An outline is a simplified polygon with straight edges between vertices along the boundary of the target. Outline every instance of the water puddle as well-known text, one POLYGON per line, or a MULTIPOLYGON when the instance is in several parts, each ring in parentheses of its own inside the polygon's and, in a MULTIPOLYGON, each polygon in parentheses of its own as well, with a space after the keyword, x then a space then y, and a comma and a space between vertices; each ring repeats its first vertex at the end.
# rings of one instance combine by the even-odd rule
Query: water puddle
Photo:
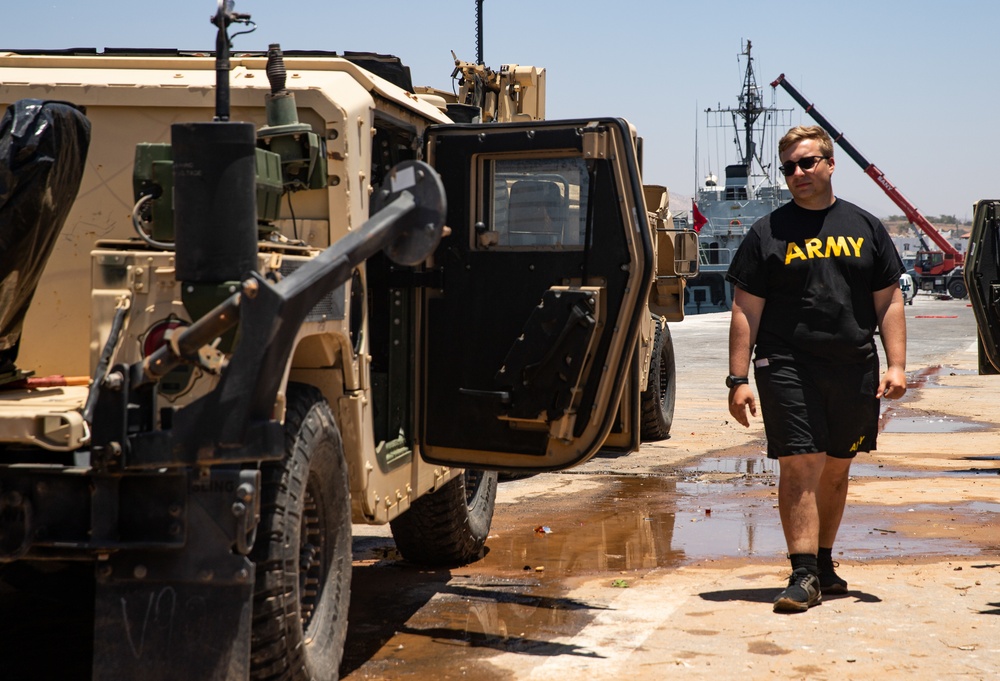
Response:
MULTIPOLYGON (((355 567, 348 642, 342 672, 346 678, 428 678, 446 659, 465 670, 480 669, 476 662, 503 651, 546 657, 588 655, 593 651, 565 643, 609 606, 616 585, 626 589, 641 572, 708 560, 759 559, 784 562, 786 548, 777 507, 778 462, 767 459, 758 445, 714 453, 685 466, 648 475, 546 474, 509 485, 534 485, 536 495, 498 504, 485 558, 458 571, 421 569, 401 561, 388 537, 355 542, 355 567), (599 601, 583 602, 565 596, 575 577, 606 577, 609 595, 599 601), (540 490, 560 484, 575 485, 571 494, 546 494, 540 490)), ((977 555, 983 551, 987 535, 971 536, 980 528, 995 524, 1000 502, 973 501, 960 503, 899 506, 849 504, 837 540, 837 560, 855 561, 897 557, 977 555)), ((984 468, 950 472, 898 469, 864 461, 851 466, 854 479, 897 479, 997 473, 1000 467, 988 468, 999 456, 967 457, 984 468)))
POLYGON ((686 481, 709 481, 717 479, 740 479, 749 481, 772 478, 778 475, 778 462, 763 455, 749 456, 736 454, 736 456, 712 456, 699 459, 697 463, 682 470, 681 474, 686 481))
MULTIPOLYGON (((948 434, 965 432, 988 431, 996 428, 995 423, 956 418, 946 414, 924 411, 907 406, 905 397, 903 402, 893 402, 883 401, 881 405, 879 431, 891 433, 948 434)), ((973 374, 974 372, 965 371, 961 373, 973 374)))
POLYGON ((573 495, 570 499, 548 500, 526 518, 520 508, 495 520, 488 543, 489 552, 483 561, 483 567, 519 570, 525 573, 589 574, 596 572, 612 572, 679 565, 685 558, 683 549, 678 547, 673 537, 678 483, 673 477, 650 476, 646 477, 602 476, 599 494, 573 495))
POLYGON ((948 417, 908 417, 894 416, 882 427, 882 432, 891 433, 953 433, 978 431, 991 429, 987 424, 962 421, 948 417))
MULTIPOLYGON (((488 545, 489 552, 479 565, 486 571, 518 572, 527 577, 583 575, 669 567, 707 558, 750 556, 772 557, 785 555, 786 548, 777 508, 778 463, 760 454, 749 455, 744 447, 738 453, 705 457, 690 466, 658 476, 600 476, 598 486, 565 498, 547 499, 536 506, 519 503, 497 515, 488 545)), ((911 510, 904 507, 850 505, 837 543, 852 547, 854 555, 876 558, 904 555, 964 554, 980 550, 965 543, 887 531, 911 510)), ((908 479, 962 476, 997 475, 1000 468, 970 467, 957 470, 893 469, 880 464, 860 462, 852 465, 852 479, 908 479)), ((974 504, 962 504, 963 513, 975 514, 974 504)))
MULTIPOLYGON (((712 457, 700 460, 698 464, 680 471, 682 485, 678 488, 684 491, 688 486, 720 483, 729 483, 735 487, 761 485, 773 486, 777 483, 778 461, 761 456, 712 457)), ((856 461, 851 465, 851 479, 900 479, 986 475, 1000 474, 1000 468, 921 469, 917 468, 892 468, 881 464, 856 461)), ((1000 456, 984 456, 980 457, 963 457, 960 461, 1000 461, 1000 456)), ((693 494, 712 493, 707 489, 695 487, 693 494)))
MULTIPOLYGON (((654 568, 672 567, 701 559, 746 556, 784 556, 786 548, 777 508, 778 461, 767 459, 762 442, 706 455, 686 467, 640 476, 600 476, 600 481, 573 495, 547 497, 536 506, 520 504, 496 516, 482 569, 518 572, 523 576, 608 574, 654 568)), ((858 548, 857 555, 876 558, 904 555, 969 553, 980 550, 965 543, 889 530, 911 510, 897 507, 849 505, 837 543, 858 548)), ((988 465, 999 456, 969 457, 969 465, 945 469, 897 468, 859 459, 852 467, 852 480, 895 480, 995 476, 1000 468, 988 465)), ((987 429, 991 426, 894 406, 883 416, 884 433, 956 433, 987 429)), ((912 374, 913 386, 931 386, 940 375, 974 373, 950 367, 930 367, 912 374)), ((966 512, 975 514, 971 505, 963 505, 966 512)))
MULTIPOLYGON (((952 521, 957 520, 960 515, 964 513, 977 514, 996 514, 1000 513, 1000 501, 996 502, 972 501, 966 503, 946 507, 945 510, 952 521)), ((907 509, 908 512, 923 511, 941 511, 941 506, 933 504, 917 504, 907 509)))
POLYGON ((978 375, 977 371, 970 370, 947 366, 934 366, 923 368, 917 371, 907 373, 907 383, 909 389, 930 388, 938 388, 953 387, 942 385, 938 379, 942 376, 973 375, 978 375))
MULTIPOLYGON (((786 550, 777 507, 778 462, 764 457, 758 445, 706 456, 683 468, 645 476, 587 475, 587 484, 572 494, 547 496, 498 507, 485 555, 475 569, 529 579, 623 572, 677 566, 700 559, 743 556, 782 557, 786 550)), ((850 504, 846 512, 837 545, 849 546, 854 555, 877 558, 899 555, 933 555, 974 553, 979 549, 964 542, 889 530, 897 523, 911 522, 913 509, 894 506, 850 504)), ((989 465, 1000 456, 961 458, 965 466, 949 469, 892 468, 876 462, 857 461, 852 467, 852 480, 897 480, 1000 475, 1000 466, 989 465)), ((954 507, 969 518, 984 511, 978 501, 947 507, 918 508, 920 514, 949 514, 954 507)), ((369 558, 398 560, 398 554, 387 553, 385 548, 373 547, 369 558)))
MULTIPOLYGON (((786 546, 777 509, 778 463, 765 458, 750 458, 743 456, 704 459, 682 471, 683 477, 677 486, 678 498, 673 537, 675 547, 683 549, 688 557, 726 558, 737 556, 775 557, 786 555, 786 546)), ((1000 511, 1000 503, 967 502, 945 507, 931 504, 914 507, 848 504, 837 541, 853 558, 884 558, 896 555, 969 555, 982 550, 958 535, 952 538, 914 531, 892 530, 898 525, 913 526, 916 520, 933 525, 957 520, 962 523, 992 522, 990 514, 1000 511)), ((851 480, 886 479, 890 480, 923 479, 960 476, 998 475, 1000 468, 970 468, 955 470, 934 470, 891 468, 880 464, 859 462, 852 465, 851 480)))

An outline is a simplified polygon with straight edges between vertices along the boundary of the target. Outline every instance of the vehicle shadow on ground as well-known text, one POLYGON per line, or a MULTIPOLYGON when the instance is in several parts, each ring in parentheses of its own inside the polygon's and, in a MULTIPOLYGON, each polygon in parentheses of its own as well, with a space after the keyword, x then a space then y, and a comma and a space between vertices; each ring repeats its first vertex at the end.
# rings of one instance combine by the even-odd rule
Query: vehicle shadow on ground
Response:
MULTIPOLYGON (((531 594, 532 584, 518 580, 484 583, 472 577, 454 575, 450 569, 433 569, 410 564, 400 558, 391 540, 355 542, 355 560, 364 555, 377 557, 376 563, 354 566, 352 576, 352 592, 344 654, 340 673, 343 678, 375 659, 396 635, 415 636, 429 643, 542 656, 570 655, 590 657, 600 657, 594 653, 573 645, 554 642, 525 635, 529 622, 510 623, 511 634, 507 634, 507 623, 496 623, 498 607, 515 610, 530 620, 534 613, 579 612, 583 621, 589 621, 588 611, 606 610, 606 606, 573 599, 531 594), (464 623, 453 627, 419 627, 419 613, 425 606, 454 612, 452 617, 437 611, 434 618, 464 623)), ((407 650, 415 654, 412 638, 407 644, 407 650)))
POLYGON ((450 641, 471 648, 484 648, 504 652, 541 656, 554 656, 567 655, 603 659, 603 655, 583 649, 579 646, 519 636, 501 636, 489 634, 481 634, 459 630, 440 628, 418 629, 404 626, 399 633, 422 636, 437 643, 450 641))
MULTIPOLYGON (((70 569, 48 575, 33 575, 17 582, 19 591, 0 580, 0 611, 3 615, 0 625, 0 678, 4 681, 37 681, 41 679, 71 679, 75 681, 86 681, 91 678, 91 662, 93 649, 94 591, 91 568, 74 566, 70 569)), ((4 573, 4 579, 11 579, 11 573, 4 573)))
MULTIPOLYGON (((781 591, 781 587, 773 588, 758 588, 736 589, 705 592, 698 594, 703 600, 715 602, 742 601, 771 604, 781 591)), ((824 595, 823 600, 828 601, 851 598, 860 603, 880 603, 882 599, 873 594, 855 590, 851 590, 844 594, 824 595)))

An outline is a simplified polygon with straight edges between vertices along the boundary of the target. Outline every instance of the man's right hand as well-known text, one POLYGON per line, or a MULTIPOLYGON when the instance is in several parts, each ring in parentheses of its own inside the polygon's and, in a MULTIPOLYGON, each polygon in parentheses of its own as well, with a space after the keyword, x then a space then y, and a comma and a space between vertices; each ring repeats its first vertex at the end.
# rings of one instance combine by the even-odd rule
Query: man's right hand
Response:
POLYGON ((735 386, 735 387, 729 390, 729 410, 731 415, 741 424, 745 427, 749 427, 749 418, 747 414, 747 408, 752 416, 756 417, 757 413, 754 395, 752 389, 749 385, 744 384, 735 386))
MULTIPOLYGON (((748 368, 750 364, 760 320, 765 303, 765 298, 752 295, 737 285, 734 289, 734 296, 730 323, 728 368, 730 376, 748 376, 748 368)), ((749 427, 748 407, 751 416, 757 416, 756 406, 753 391, 749 384, 741 384, 729 389, 729 410, 732 416, 745 427, 749 427)))

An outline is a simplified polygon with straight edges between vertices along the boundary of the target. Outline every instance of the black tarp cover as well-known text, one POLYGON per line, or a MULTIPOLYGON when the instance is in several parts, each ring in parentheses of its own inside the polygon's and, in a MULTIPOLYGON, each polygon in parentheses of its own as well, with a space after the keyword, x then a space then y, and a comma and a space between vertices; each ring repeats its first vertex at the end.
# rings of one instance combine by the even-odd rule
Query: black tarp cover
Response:
POLYGON ((90 140, 90 123, 81 110, 65 102, 24 99, 10 105, 0 122, 0 372, 10 365, 16 357, 23 321, 43 271, 78 191, 83 173, 90 140))

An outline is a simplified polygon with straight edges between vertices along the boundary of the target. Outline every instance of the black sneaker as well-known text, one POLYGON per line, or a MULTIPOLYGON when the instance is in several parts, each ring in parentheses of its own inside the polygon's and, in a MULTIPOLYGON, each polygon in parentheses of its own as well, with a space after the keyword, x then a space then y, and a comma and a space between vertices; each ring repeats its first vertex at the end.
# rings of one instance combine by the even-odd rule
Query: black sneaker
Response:
POLYGON ((823 598, 818 577, 807 570, 801 568, 794 571, 790 577, 788 586, 775 598, 773 608, 774 612, 802 612, 815 605, 819 604, 823 598))
POLYGON ((821 564, 819 568, 819 581, 822 593, 827 594, 846 594, 848 591, 848 582, 837 575, 834 569, 840 565, 835 561, 831 561, 828 565, 821 564))

